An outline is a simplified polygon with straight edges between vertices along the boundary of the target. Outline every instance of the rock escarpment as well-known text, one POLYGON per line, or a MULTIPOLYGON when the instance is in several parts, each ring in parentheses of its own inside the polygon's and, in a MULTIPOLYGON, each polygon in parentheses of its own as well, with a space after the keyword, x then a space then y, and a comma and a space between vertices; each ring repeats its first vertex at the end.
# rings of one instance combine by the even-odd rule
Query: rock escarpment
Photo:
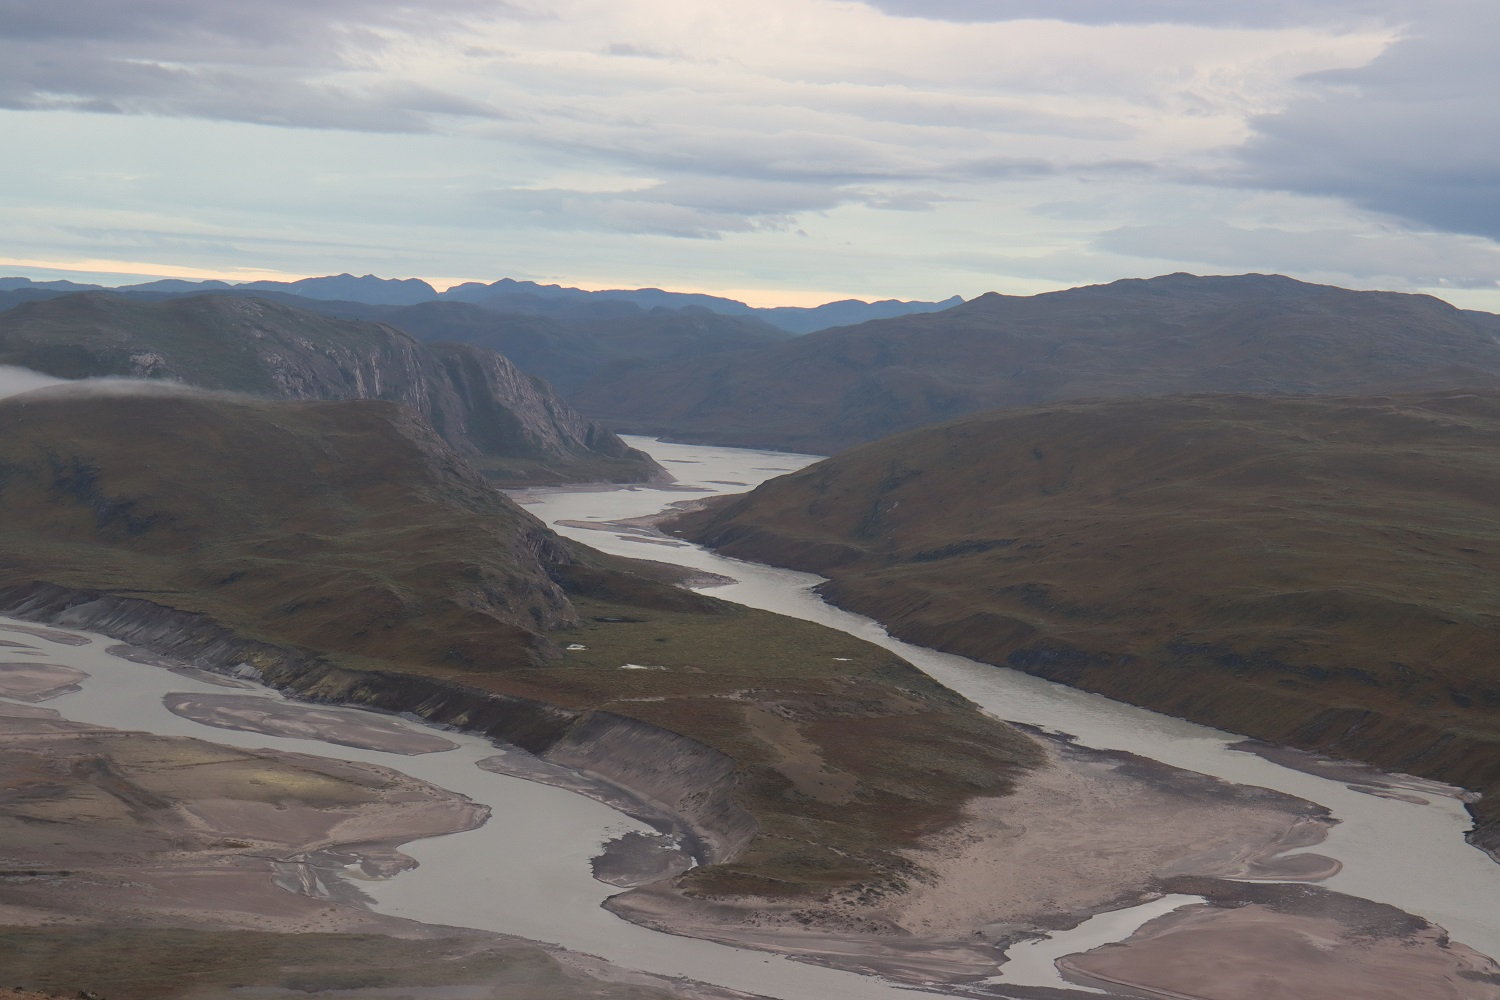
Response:
POLYGON ((502 356, 482 348, 459 345, 427 346, 388 325, 333 319, 288 306, 240 296, 203 295, 149 303, 103 293, 86 293, 23 305, 0 314, 0 362, 70 379, 109 376, 166 380, 272 398, 300 400, 383 399, 399 403, 426 420, 449 443, 493 477, 507 482, 642 481, 664 476, 660 467, 604 428, 584 418, 557 397, 547 384, 522 372, 502 356))

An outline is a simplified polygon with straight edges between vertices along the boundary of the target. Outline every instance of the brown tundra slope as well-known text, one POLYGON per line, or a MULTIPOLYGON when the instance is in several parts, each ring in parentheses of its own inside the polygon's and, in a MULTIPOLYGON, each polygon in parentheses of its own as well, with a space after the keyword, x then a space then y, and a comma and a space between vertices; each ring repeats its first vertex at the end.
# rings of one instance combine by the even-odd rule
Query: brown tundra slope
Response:
POLYGON ((973 416, 860 447, 678 520, 674 530, 726 553, 825 574, 829 599, 878 619, 908 639, 1249 735, 1448 780, 1488 793, 1476 807, 1483 844, 1500 848, 1500 391, 1489 390, 1349 398, 1192 397, 1069 403, 973 416))

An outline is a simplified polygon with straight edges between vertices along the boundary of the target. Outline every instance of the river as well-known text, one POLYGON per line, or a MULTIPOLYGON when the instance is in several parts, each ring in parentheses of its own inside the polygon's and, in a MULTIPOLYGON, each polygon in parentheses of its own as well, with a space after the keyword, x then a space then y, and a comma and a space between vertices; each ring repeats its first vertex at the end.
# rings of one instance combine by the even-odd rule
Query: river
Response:
MULTIPOLYGON (((808 456, 630 440, 670 468, 680 481, 667 487, 529 490, 513 495, 558 531, 599 549, 702 569, 736 581, 711 590, 718 597, 827 624, 891 649, 997 716, 1071 734, 1088 746, 1128 751, 1233 781, 1274 788, 1327 806, 1340 822, 1317 851, 1341 860, 1344 869, 1325 884, 1340 891, 1387 902, 1444 926, 1458 940, 1492 956, 1500 953, 1500 867, 1461 840, 1469 821, 1459 801, 1430 783, 1410 782, 1413 802, 1381 797, 1228 748, 1239 738, 1005 670, 898 642, 869 620, 828 606, 811 591, 820 578, 717 556, 693 546, 612 527, 607 522, 654 513, 677 501, 742 490, 814 460, 808 456)), ((474 927, 558 944, 630 967, 790 1000, 911 996, 912 992, 875 979, 712 943, 665 935, 626 923, 600 908, 601 901, 620 890, 592 879, 588 863, 604 842, 642 825, 597 802, 567 791, 482 770, 476 762, 497 752, 486 740, 446 732, 456 749, 411 756, 204 726, 165 710, 166 694, 225 694, 222 683, 128 661, 108 653, 112 640, 77 632, 88 645, 68 645, 28 636, 37 661, 69 665, 88 674, 77 691, 46 701, 70 720, 375 763, 466 795, 492 809, 492 819, 476 830, 406 845, 419 867, 387 881, 360 883, 381 912, 439 924, 474 927)), ((1051 958, 1121 937, 1174 902, 1168 900, 1098 918, 1053 939, 1017 949, 1003 981, 1059 986, 1051 958)), ((276 693, 247 688, 274 700, 276 693)))

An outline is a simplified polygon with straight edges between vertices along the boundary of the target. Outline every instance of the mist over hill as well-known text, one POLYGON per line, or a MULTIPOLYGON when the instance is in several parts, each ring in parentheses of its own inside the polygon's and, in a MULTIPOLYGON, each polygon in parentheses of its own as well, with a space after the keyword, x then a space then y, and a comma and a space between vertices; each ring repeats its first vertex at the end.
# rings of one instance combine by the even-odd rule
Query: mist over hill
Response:
POLYGON ((989 294, 943 311, 826 330, 751 352, 636 366, 577 388, 570 397, 582 411, 623 430, 664 435, 687 441, 770 447, 825 454, 901 431, 987 409, 1083 398, 1222 392, 1287 395, 1481 383, 1500 374, 1500 347, 1489 322, 1429 296, 1347 290, 1270 275, 1206 277, 1178 274, 1022 297, 989 294))
POLYGON ((385 324, 333 319, 281 304, 240 296, 210 294, 146 301, 93 291, 28 303, 0 313, 0 361, 64 379, 112 376, 168 380, 280 399, 386 399, 400 402, 429 422, 443 438, 499 480, 514 482, 601 480, 639 481, 664 475, 655 463, 564 404, 544 382, 527 375, 494 351, 460 345, 428 346, 385 324))

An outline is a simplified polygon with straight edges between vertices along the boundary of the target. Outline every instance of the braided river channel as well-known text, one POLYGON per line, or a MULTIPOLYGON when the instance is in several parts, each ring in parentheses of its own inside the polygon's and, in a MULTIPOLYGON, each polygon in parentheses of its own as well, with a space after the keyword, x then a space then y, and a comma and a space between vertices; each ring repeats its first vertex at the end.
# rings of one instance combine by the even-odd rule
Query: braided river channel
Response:
MULTIPOLYGON (((821 578, 724 557, 621 521, 657 514, 675 503, 744 490, 816 460, 810 457, 740 449, 682 445, 628 438, 665 465, 679 481, 658 487, 532 489, 511 494, 525 508, 573 540, 620 555, 670 562, 734 581, 709 588, 715 597, 828 625, 890 649, 995 716, 1071 736, 1084 746, 1127 752, 1238 783, 1270 788, 1326 806, 1338 821, 1316 853, 1339 860, 1342 869, 1321 884, 1338 892, 1393 905, 1445 928, 1453 939, 1491 957, 1500 956, 1500 866, 1462 839, 1470 823, 1456 788, 1367 770, 1353 783, 1345 770, 1323 777, 1231 747, 1243 739, 1003 669, 895 641, 875 622, 827 605, 812 591, 821 578)), ((579 793, 482 769, 476 762, 508 751, 482 739, 349 708, 337 710, 444 738, 453 749, 407 755, 207 726, 167 710, 164 698, 223 696, 231 682, 237 695, 282 700, 266 688, 130 661, 109 652, 114 640, 69 629, 61 643, 22 623, 0 618, 0 629, 32 646, 36 660, 82 671, 77 690, 48 700, 45 705, 78 722, 379 764, 468 797, 492 810, 490 819, 475 830, 405 844, 417 867, 388 879, 356 883, 378 911, 430 923, 494 931, 568 947, 632 969, 696 980, 755 995, 797 1000, 913 996, 911 987, 769 954, 655 932, 623 921, 599 906, 619 889, 592 878, 590 862, 604 843, 647 826, 579 793)), ((996 968, 995 995, 1009 985, 1083 990, 1058 978, 1052 959, 1122 939, 1146 921, 1197 898, 1168 897, 1087 920, 1077 928, 1011 948, 1011 960, 996 968)), ((984 984, 950 988, 950 995, 986 995, 984 984)))

